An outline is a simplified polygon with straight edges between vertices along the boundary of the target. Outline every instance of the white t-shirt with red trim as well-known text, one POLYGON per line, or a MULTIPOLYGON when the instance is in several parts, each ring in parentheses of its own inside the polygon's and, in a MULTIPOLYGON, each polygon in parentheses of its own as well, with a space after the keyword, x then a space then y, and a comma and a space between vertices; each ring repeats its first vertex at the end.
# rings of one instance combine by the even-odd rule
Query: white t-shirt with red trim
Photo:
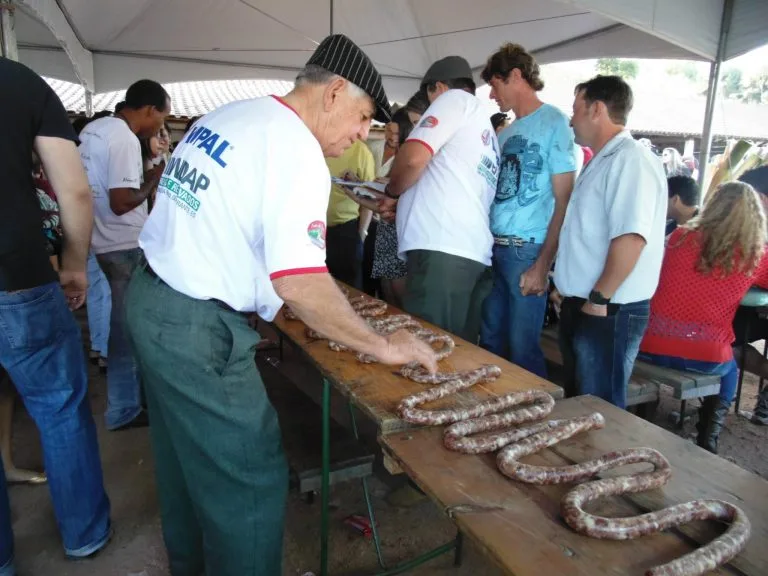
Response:
POLYGON ((158 189, 157 201, 140 236, 140 244, 154 272, 174 289, 193 298, 219 300, 241 312, 255 312, 270 322, 283 304, 273 288, 272 280, 286 275, 327 272, 325 261, 326 212, 331 186, 330 177, 320 145, 294 110, 277 97, 266 97, 228 104, 201 118, 178 145, 167 165, 158 189))
POLYGON ((498 143, 487 109, 478 98, 462 90, 449 90, 437 98, 425 112, 419 124, 408 137, 408 141, 420 142, 434 155, 417 182, 401 196, 397 208, 398 254, 401 259, 406 259, 408 251, 417 249, 443 252, 490 265, 493 240, 489 226, 489 210, 495 195, 499 169, 499 152, 498 143))

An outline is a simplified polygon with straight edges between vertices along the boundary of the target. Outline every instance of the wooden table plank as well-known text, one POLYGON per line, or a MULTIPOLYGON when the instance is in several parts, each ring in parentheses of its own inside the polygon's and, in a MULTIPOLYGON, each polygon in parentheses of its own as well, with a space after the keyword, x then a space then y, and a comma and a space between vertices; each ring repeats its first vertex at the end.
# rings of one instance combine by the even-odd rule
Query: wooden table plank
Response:
MULTIPOLYGON (((497 471, 494 454, 473 456, 451 452, 442 447, 442 428, 424 428, 397 433, 380 439, 385 451, 440 506, 453 514, 457 525, 506 571, 516 576, 621 574, 640 576, 649 567, 667 562, 710 540, 719 530, 711 523, 695 523, 683 528, 627 542, 602 541, 575 534, 560 518, 559 501, 571 486, 532 486, 510 480, 497 471)), ((673 479, 661 490, 604 499, 588 509, 609 516, 632 515, 699 498, 718 498, 739 504, 750 518, 753 534, 747 547, 730 565, 711 574, 738 574, 753 576, 768 574, 768 509, 768 482, 668 432, 594 397, 580 397, 557 402, 553 417, 569 417, 599 411, 606 417, 606 429, 580 435, 523 460, 533 464, 558 465, 583 461, 612 450, 630 447, 650 446, 664 453, 673 466, 673 479)))
MULTIPOLYGON (((314 365, 339 391, 376 422, 382 434, 386 434, 412 427, 397 416, 395 409, 403 397, 424 389, 423 385, 408 380, 398 375, 394 367, 375 364, 359 363, 351 352, 334 352, 328 346, 327 341, 313 341, 305 336, 305 323, 297 320, 286 320, 281 311, 274 321, 273 326, 294 344, 299 347, 314 365)), ((471 369, 484 364, 496 364, 502 368, 502 376, 493 383, 476 385, 472 389, 445 400, 434 403, 434 407, 462 405, 471 405, 485 399, 521 390, 536 389, 544 390, 557 398, 563 398, 562 388, 453 335, 456 345, 454 352, 440 364, 440 371, 451 371, 471 369)), ((425 327, 440 333, 445 332, 426 322, 422 322, 425 327)), ((390 306, 388 314, 401 314, 400 310, 390 306)), ((350 289, 351 296, 358 295, 357 291, 350 289)))

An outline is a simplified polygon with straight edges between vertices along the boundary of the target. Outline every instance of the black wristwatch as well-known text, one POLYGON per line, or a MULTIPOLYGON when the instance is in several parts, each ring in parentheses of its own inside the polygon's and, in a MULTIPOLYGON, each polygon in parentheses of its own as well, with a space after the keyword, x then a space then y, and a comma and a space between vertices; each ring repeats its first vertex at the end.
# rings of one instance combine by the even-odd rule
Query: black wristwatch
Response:
POLYGON ((386 197, 397 200, 399 199, 399 196, 392 194, 389 190, 389 186, 388 184, 385 188, 384 193, 386 197))
POLYGON ((600 305, 606 305, 610 303, 610 298, 605 297, 602 293, 597 290, 592 290, 589 295, 588 300, 591 304, 600 305))

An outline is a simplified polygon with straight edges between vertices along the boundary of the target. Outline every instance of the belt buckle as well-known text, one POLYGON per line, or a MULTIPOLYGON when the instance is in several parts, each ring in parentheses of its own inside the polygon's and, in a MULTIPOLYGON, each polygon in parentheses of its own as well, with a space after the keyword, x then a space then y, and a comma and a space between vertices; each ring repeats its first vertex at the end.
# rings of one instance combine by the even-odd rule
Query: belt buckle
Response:
POLYGON ((510 245, 509 238, 507 237, 500 237, 494 236, 494 244, 507 247, 510 245))
POLYGON ((515 247, 522 247, 525 243, 526 241, 521 238, 514 236, 509 239, 511 245, 515 247))

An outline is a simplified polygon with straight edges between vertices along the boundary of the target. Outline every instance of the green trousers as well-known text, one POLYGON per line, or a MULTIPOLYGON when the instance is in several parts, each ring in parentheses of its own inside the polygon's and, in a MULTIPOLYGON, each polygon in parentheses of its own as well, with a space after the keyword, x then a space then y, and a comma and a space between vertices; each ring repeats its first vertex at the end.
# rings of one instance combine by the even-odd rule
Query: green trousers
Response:
POLYGON ((406 289, 403 301, 405 310, 409 313, 428 321, 474 344, 478 342, 481 320, 482 303, 491 291, 492 283, 492 275, 491 268, 479 262, 437 251, 413 250, 407 253, 407 266, 406 289))
POLYGON ((281 576, 284 517, 288 486, 288 474, 277 417, 254 362, 254 348, 260 336, 248 326, 246 318, 213 302, 192 299, 174 290, 139 267, 127 290, 126 309, 128 331, 145 385, 163 531, 172 576, 281 576))

